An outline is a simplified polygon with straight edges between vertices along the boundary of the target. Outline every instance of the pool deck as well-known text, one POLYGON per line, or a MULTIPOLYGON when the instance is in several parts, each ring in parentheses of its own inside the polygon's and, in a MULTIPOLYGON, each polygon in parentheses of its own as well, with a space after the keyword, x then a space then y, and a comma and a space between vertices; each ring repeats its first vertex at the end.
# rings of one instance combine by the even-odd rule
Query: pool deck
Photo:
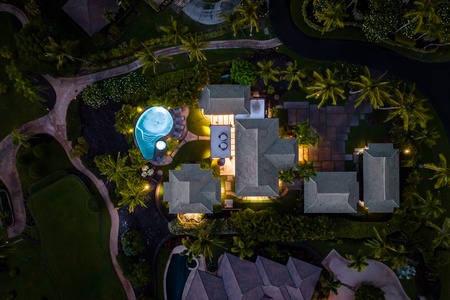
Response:
MULTIPOLYGON (((172 256, 175 254, 179 254, 184 251, 187 248, 181 245, 180 246, 176 246, 172 251, 167 262, 166 267, 164 273, 164 299, 167 300, 166 285, 166 278, 172 256)), ((185 285, 190 285, 193 279, 193 274, 194 274, 193 270, 198 269, 204 271, 206 271, 206 264, 205 260, 203 256, 200 256, 200 258, 196 259, 198 261, 198 265, 194 268, 192 268, 185 285)), ((183 289, 183 296, 184 296, 185 291, 183 289)))

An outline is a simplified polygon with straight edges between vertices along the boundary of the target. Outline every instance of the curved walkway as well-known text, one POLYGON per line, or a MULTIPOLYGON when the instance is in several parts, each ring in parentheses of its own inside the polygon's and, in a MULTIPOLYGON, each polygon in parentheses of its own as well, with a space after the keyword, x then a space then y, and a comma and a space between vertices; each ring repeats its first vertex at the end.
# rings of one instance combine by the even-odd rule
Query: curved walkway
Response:
POLYGON ((21 23, 22 25, 23 28, 29 21, 28 17, 18 8, 15 6, 8 4, 4 3, 0 3, 0 12, 5 12, 10 13, 17 17, 21 23))
MULTIPOLYGON (((52 136, 61 144, 68 155, 71 148, 71 142, 67 140, 66 131, 66 117, 67 109, 70 103, 85 86, 107 78, 128 73, 141 67, 140 59, 129 64, 112 69, 83 76, 68 78, 54 78, 48 75, 43 76, 54 88, 56 95, 56 102, 54 108, 45 116, 20 126, 20 132, 26 134, 48 134, 52 136)), ((15 163, 15 158, 18 149, 11 144, 11 133, 0 142, 0 153, 2 157, 0 169, 5 170, 0 173, 0 178, 4 183, 9 191, 14 212, 15 222, 13 226, 8 229, 8 237, 16 237, 24 230, 26 217, 20 180, 15 163)), ((102 195, 104 199, 111 217, 110 248, 111 258, 117 274, 125 289, 128 299, 135 299, 134 292, 130 283, 125 279, 117 262, 116 257, 118 249, 119 216, 109 197, 108 191, 103 181, 100 180, 84 166, 79 158, 74 158, 70 160, 74 166, 92 180, 102 195)), ((277 38, 265 41, 245 40, 217 41, 211 42, 208 49, 245 48, 265 49, 274 47, 282 44, 277 38)), ((19 18, 22 24, 26 24, 28 20, 20 10, 10 5, 0 5, 0 11, 10 12, 19 18)), ((155 56, 163 56, 179 54, 186 52, 180 49, 181 45, 155 51, 155 56)))
POLYGON ((386 300, 409 300, 410 298, 406 295, 398 278, 394 272, 388 267, 382 263, 377 261, 368 259, 367 261, 368 265, 366 270, 359 272, 346 266, 352 261, 346 259, 341 256, 333 249, 322 262, 322 265, 335 275, 337 280, 341 281, 343 283, 339 289, 337 295, 330 293, 328 300, 346 300, 354 298, 354 291, 347 286, 355 289, 364 283, 368 283, 378 287, 384 291, 386 300))
POLYGON ((200 0, 191 0, 182 10, 185 14, 195 21, 204 24, 209 25, 213 25, 218 24, 224 22, 224 20, 218 16, 220 14, 225 15, 230 12, 233 12, 235 7, 236 7, 240 4, 241 0, 222 0, 215 3, 206 3, 200 0))

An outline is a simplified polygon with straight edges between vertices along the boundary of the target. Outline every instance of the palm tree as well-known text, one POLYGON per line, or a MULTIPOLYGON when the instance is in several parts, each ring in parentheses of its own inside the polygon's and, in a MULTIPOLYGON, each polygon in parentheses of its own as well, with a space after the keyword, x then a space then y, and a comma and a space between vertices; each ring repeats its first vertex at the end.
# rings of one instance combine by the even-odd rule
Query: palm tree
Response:
POLYGON ((114 181, 118 186, 122 185, 123 181, 126 180, 126 174, 129 172, 134 171, 126 164, 128 156, 121 157, 120 151, 118 152, 116 161, 109 155, 95 156, 94 161, 101 174, 107 177, 108 181, 114 181))
POLYGON ((319 279, 321 286, 321 290, 323 294, 327 296, 331 293, 338 295, 338 291, 337 291, 341 286, 342 285, 340 281, 336 279, 335 280, 335 276, 331 271, 330 273, 330 278, 326 279, 321 275, 319 279))
POLYGON ((298 69, 297 65, 297 61, 296 60, 292 63, 287 63, 286 66, 287 66, 286 70, 285 70, 281 72, 285 75, 281 78, 290 82, 287 89, 289 90, 291 89, 294 82, 298 82, 297 83, 299 87, 303 87, 302 80, 302 79, 306 78, 306 73, 305 69, 298 69))
POLYGON ((237 35, 237 30, 239 26, 240 28, 241 15, 239 12, 235 11, 231 12, 230 12, 225 15, 223 15, 219 14, 218 16, 225 21, 225 23, 229 25, 231 27, 233 34, 234 37, 238 36, 237 35))
POLYGON ((331 30, 335 28, 335 27, 344 28, 345 24, 344 25, 344 20, 346 16, 345 13, 345 8, 342 2, 338 2, 326 1, 325 6, 318 10, 314 14, 318 21, 323 23, 323 27, 322 34, 331 30))
POLYGON ((438 219, 446 210, 442 206, 441 199, 434 197, 431 191, 427 190, 425 198, 424 198, 417 193, 413 193, 414 197, 416 198, 419 203, 413 207, 416 209, 420 216, 427 220, 431 218, 438 219))
POLYGON ((436 7, 444 2, 443 0, 417 0, 413 2, 414 8, 412 11, 405 14, 403 18, 411 18, 409 21, 394 32, 392 33, 394 34, 411 24, 416 22, 416 26, 413 32, 415 34, 421 30, 422 26, 429 24, 437 24, 441 23, 441 18, 436 12, 436 7))
POLYGON ((436 225, 431 222, 427 222, 427 225, 431 227, 437 231, 437 236, 433 239, 433 243, 434 247, 435 248, 439 247, 450 248, 450 218, 446 217, 443 222, 442 226, 440 227, 436 225))
POLYGON ((415 93, 415 86, 413 85, 409 93, 403 93, 397 89, 395 91, 395 98, 389 100, 391 107, 383 108, 378 107, 380 109, 389 110, 388 116, 386 120, 387 121, 391 120, 398 117, 403 120, 403 127, 405 131, 414 130, 417 124, 424 128, 426 127, 426 123, 433 117, 428 113, 428 109, 423 104, 427 99, 418 98, 415 93))
POLYGON ((104 8, 102 15, 102 17, 108 24, 113 22, 115 18, 115 12, 111 10, 105 9, 104 8))
POLYGON ((292 132, 296 137, 298 139, 298 143, 299 145, 304 147, 311 146, 315 146, 316 144, 320 139, 320 137, 316 130, 310 126, 309 120, 305 120, 307 121, 296 123, 292 129, 292 132))
POLYGON ((382 235, 381 237, 375 227, 373 227, 375 233, 375 237, 371 239, 370 239, 364 243, 367 246, 372 249, 372 251, 371 255, 376 259, 385 261, 389 260, 389 259, 391 252, 395 251, 395 249, 391 244, 386 241, 386 234, 384 230, 382 235))
POLYGON ((157 57, 143 42, 142 45, 146 49, 135 53, 134 56, 140 59, 143 66, 142 73, 143 74, 145 74, 146 70, 151 67, 155 75, 156 73, 156 65, 160 63, 160 59, 172 59, 172 57, 157 57))
POLYGON ((297 166, 297 172, 300 177, 305 179, 308 181, 312 176, 316 176, 315 168, 314 165, 314 161, 309 161, 303 160, 303 162, 300 162, 297 166))
POLYGON ((240 6, 235 8, 235 11, 241 14, 242 16, 241 20, 237 23, 240 25, 241 24, 249 24, 250 28, 250 36, 252 36, 252 31, 254 26, 256 30, 256 32, 259 32, 258 22, 259 16, 258 18, 258 13, 260 2, 261 1, 244 0, 241 4, 240 6))
POLYGON ((46 52, 44 55, 50 59, 57 61, 57 70, 60 70, 63 64, 68 60, 74 61, 76 59, 82 61, 84 61, 73 56, 72 53, 75 48, 79 43, 79 41, 75 41, 63 40, 59 45, 52 37, 48 37, 50 43, 44 46, 46 52))
POLYGON ((357 98, 355 103, 355 107, 357 107, 361 104, 363 100, 368 99, 372 105, 374 109, 380 106, 384 106, 384 101, 389 101, 391 97, 388 92, 390 88, 390 83, 387 81, 380 81, 386 73, 375 79, 372 79, 370 73, 369 69, 365 66, 365 74, 360 76, 360 81, 350 81, 350 84, 357 88, 357 90, 349 92, 352 94, 359 94, 358 98, 357 98))
POLYGON ((417 141, 418 141, 419 146, 422 142, 424 143, 429 147, 431 148, 436 145, 437 141, 441 136, 440 135, 436 130, 436 128, 422 128, 421 132, 416 130, 414 132, 413 139, 417 141))
POLYGON ((390 254, 388 259, 390 267, 395 270, 395 269, 407 267, 409 259, 406 255, 411 251, 407 251, 405 247, 402 245, 398 245, 390 254))
POLYGON ((177 25, 177 21, 172 18, 174 17, 171 17, 171 24, 168 26, 160 26, 160 28, 165 34, 163 38, 168 41, 172 41, 174 45, 178 44, 178 41, 182 41, 182 36, 186 34, 188 31, 188 27, 182 27, 180 30, 177 25))
POLYGON ((366 269, 369 264, 366 261, 367 257, 362 255, 362 254, 361 250, 359 250, 356 256, 349 254, 345 255, 346 258, 352 261, 352 262, 347 265, 348 267, 353 269, 357 271, 357 272, 361 272, 361 271, 366 269))
POLYGON ((17 147, 23 146, 25 148, 29 148, 31 145, 29 140, 31 139, 30 135, 20 133, 18 129, 14 127, 11 133, 11 141, 14 146, 17 147))
POLYGON ((324 76, 315 71, 313 73, 315 80, 311 85, 306 87, 306 89, 309 94, 306 98, 311 98, 320 99, 320 104, 319 102, 318 108, 324 105, 328 99, 331 99, 333 105, 337 105, 337 99, 345 99, 344 90, 337 79, 335 79, 336 69, 333 73, 331 70, 327 68, 324 76))
POLYGON ((425 163, 423 166, 424 168, 429 169, 435 171, 435 175, 434 176, 430 178, 430 180, 437 179, 437 180, 434 186, 435 189, 439 189, 439 188, 447 185, 450 186, 450 168, 447 167, 447 164, 445 156, 441 153, 439 155, 440 161, 439 165, 437 165, 433 163, 425 163))
POLYGON ((207 60, 206 56, 205 55, 202 51, 203 48, 207 48, 210 44, 207 42, 200 42, 198 39, 197 34, 191 35, 193 34, 189 34, 187 38, 181 40, 183 45, 184 46, 180 47, 181 50, 185 50, 188 52, 189 60, 192 61, 195 59, 196 61, 207 60))
POLYGON ((250 248, 254 245, 254 241, 244 241, 237 236, 233 236, 233 246, 230 250, 234 253, 237 253, 240 259, 244 259, 246 257, 251 257, 254 253, 254 251, 250 248))
POLYGON ((296 175, 292 167, 286 170, 280 170, 279 173, 278 177, 283 183, 292 184, 293 184, 293 179, 294 179, 296 175))
POLYGON ((273 67, 273 66, 275 62, 274 60, 267 61, 263 60, 265 61, 260 62, 262 61, 257 62, 257 67, 258 65, 259 69, 256 73, 258 75, 263 79, 265 85, 267 86, 269 82, 269 80, 273 80, 273 81, 277 82, 280 80, 275 76, 280 74, 280 71, 274 68, 273 67))
POLYGON ((134 212, 135 208, 138 206, 148 207, 145 204, 145 197, 150 191, 150 187, 146 181, 138 179, 139 180, 127 179, 125 188, 119 190, 119 194, 123 197, 119 200, 118 205, 120 207, 127 206, 130 213, 134 212))
POLYGON ((183 239, 183 245, 187 248, 181 253, 184 255, 189 254, 190 258, 194 257, 198 257, 201 255, 203 255, 205 259, 210 261, 213 258, 212 247, 214 245, 224 249, 227 249, 223 246, 224 242, 213 235, 212 232, 215 226, 215 222, 214 220, 205 226, 198 226, 197 229, 198 229, 196 233, 190 233, 188 234, 196 239, 192 241, 189 236, 183 239))

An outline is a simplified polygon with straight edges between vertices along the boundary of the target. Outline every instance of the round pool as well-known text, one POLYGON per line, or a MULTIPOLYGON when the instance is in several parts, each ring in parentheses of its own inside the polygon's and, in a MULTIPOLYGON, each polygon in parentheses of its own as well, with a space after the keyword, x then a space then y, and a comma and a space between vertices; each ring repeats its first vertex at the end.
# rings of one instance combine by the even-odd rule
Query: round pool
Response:
MULTIPOLYGON (((159 139, 169 134, 172 130, 174 121, 171 113, 163 107, 157 106, 155 107, 151 107, 145 110, 139 117, 135 126, 135 139, 137 146, 140 150, 144 158, 151 161, 155 155, 155 148, 159 139)), ((161 143, 157 146, 162 146, 161 143)))

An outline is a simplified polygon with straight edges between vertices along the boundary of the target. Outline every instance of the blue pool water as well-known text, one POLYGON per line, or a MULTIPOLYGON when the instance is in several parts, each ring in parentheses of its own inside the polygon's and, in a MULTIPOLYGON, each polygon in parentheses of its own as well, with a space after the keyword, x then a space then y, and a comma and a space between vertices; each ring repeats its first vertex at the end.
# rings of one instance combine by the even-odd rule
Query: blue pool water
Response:
POLYGON ((171 113, 163 107, 150 107, 143 112, 138 119, 135 126, 135 138, 137 145, 145 159, 152 160, 155 155, 155 145, 158 140, 170 133, 173 127, 173 118, 171 113))
POLYGON ((182 256, 179 254, 173 254, 167 271, 166 278, 166 290, 167 300, 181 300, 184 286, 189 275, 190 271, 187 266, 187 256, 182 256))

